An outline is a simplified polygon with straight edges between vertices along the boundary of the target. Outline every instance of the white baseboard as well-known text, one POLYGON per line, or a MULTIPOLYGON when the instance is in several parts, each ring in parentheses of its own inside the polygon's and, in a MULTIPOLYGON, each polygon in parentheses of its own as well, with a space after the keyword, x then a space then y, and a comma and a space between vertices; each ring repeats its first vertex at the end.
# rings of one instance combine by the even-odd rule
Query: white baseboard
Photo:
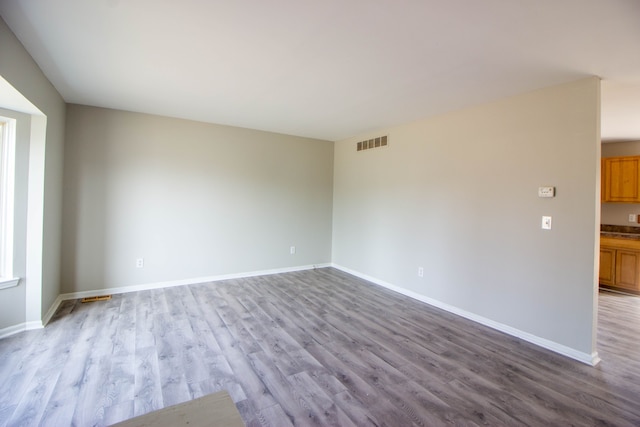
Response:
POLYGON ((34 321, 30 322, 26 322, 15 325, 10 326, 6 328, 0 329, 0 339, 8 337, 15 334, 29 330, 39 329, 43 328, 42 322, 38 321, 34 321))
MULTIPOLYGON (((330 267, 332 264, 327 263, 323 264, 318 264, 292 267, 228 274, 176 280, 128 286, 110 288, 61 294, 56 301, 57 302, 56 309, 62 301, 83 298, 92 297, 110 294, 117 294, 147 290, 172 287, 234 279, 276 274, 330 267)), ((55 312, 55 310, 51 313, 51 317, 55 312)))
POLYGON ((108 294, 118 294, 145 290, 166 288, 171 287, 241 278, 260 276, 307 270, 330 267, 329 263, 319 264, 273 269, 247 272, 194 278, 145 284, 112 288, 107 288, 96 290, 68 293, 59 295, 46 313, 41 321, 26 322, 0 329, 0 339, 28 330, 43 328, 51 319, 63 301, 88 297, 98 296, 108 294))
POLYGON ((597 365, 600 361, 597 351, 591 354, 582 352, 555 342, 520 330, 459 308, 428 297, 367 275, 336 264, 330 265, 335 268, 388 289, 449 312, 513 336, 581 362, 593 366, 597 365))
POLYGON ((31 321, 25 323, 25 329, 28 330, 40 329, 44 327, 44 325, 42 321, 31 321))
POLYGON ((308 270, 319 268, 332 267, 404 295, 508 334, 589 365, 595 366, 600 360, 598 353, 588 354, 500 323, 406 289, 336 264, 325 263, 321 264, 255 271, 168 281, 87 291, 68 293, 59 295, 45 315, 41 322, 28 322, 0 329, 0 339, 27 330, 41 328, 49 322, 62 302, 62 301, 108 294, 116 294, 210 282, 308 270))
POLYGON ((14 325, 10 326, 2 329, 0 329, 0 339, 16 334, 22 332, 26 330, 26 323, 20 323, 22 324, 14 325))
POLYGON ((63 300, 60 294, 58 296, 47 312, 44 316, 42 320, 42 324, 46 326, 49 322, 59 307, 61 303, 63 300))
POLYGON ((53 315, 56 311, 62 301, 61 297, 59 295, 41 321, 33 321, 25 322, 2 329, 0 329, 0 339, 25 331, 29 330, 40 329, 44 327, 50 320, 53 315))

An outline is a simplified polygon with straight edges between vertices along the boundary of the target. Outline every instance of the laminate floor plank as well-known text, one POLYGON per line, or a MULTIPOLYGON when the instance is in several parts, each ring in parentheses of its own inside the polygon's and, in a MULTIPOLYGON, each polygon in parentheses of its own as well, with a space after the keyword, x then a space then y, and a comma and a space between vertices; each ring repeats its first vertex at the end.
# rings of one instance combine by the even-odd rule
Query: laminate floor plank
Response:
POLYGON ((69 403, 62 406, 54 405, 48 405, 42 416, 40 423, 40 427, 53 427, 68 426, 72 425, 72 421, 76 406, 75 402, 69 403))
MULTIPOLYGON (((481 327, 476 324, 470 324, 463 319, 455 318, 445 324, 433 322, 440 325, 436 330, 442 337, 449 337, 450 342, 460 343, 457 349, 462 350, 469 347, 469 343, 476 343, 499 357, 490 356, 490 360, 510 358, 517 364, 527 361, 529 366, 534 365, 538 368, 536 372, 547 373, 547 380, 552 381, 557 380, 559 374, 565 372, 568 367, 566 363, 555 366, 559 369, 549 369, 549 362, 553 359, 560 360, 564 358, 554 355, 550 357, 530 344, 524 343, 515 348, 522 347, 521 351, 513 351, 513 343, 518 341, 514 338, 497 340, 492 338, 500 335, 495 331, 481 327), (462 327, 457 326, 460 323, 462 327)), ((572 376, 571 381, 577 390, 581 390, 581 395, 585 401, 591 400, 594 404, 599 401, 582 392, 583 388, 579 378, 572 376)), ((605 384, 603 391, 607 391, 609 385, 605 384)), ((632 381, 631 384, 638 384, 638 381, 632 381)))
POLYGON ((158 356, 155 346, 139 348, 136 349, 135 383, 134 416, 138 416, 165 407, 163 399, 163 395, 161 387, 161 382, 158 364, 158 356))
POLYGON ((60 374, 60 370, 54 367, 50 369, 43 365, 36 373, 32 379, 30 384, 16 408, 12 416, 7 423, 9 425, 37 425, 41 419, 46 407, 40 402, 49 402, 55 385, 60 374))
POLYGON ((122 402, 132 401, 135 396, 135 349, 129 354, 120 354, 112 356, 110 372, 108 376, 109 380, 107 383, 105 392, 106 396, 106 406, 116 405, 122 402))
POLYGON ((235 403, 247 427, 288 427, 294 425, 289 418, 280 405, 276 404, 262 409, 255 409, 249 399, 241 401, 235 403))
MULTIPOLYGON (((14 335, 0 340, 0 378, 6 379, 16 371, 29 348, 32 346, 33 342, 42 331, 34 330, 36 331, 29 331, 14 335)), ((0 404, 2 403, 2 399, 0 396, 0 404)))
POLYGON ((410 426, 417 425, 407 415, 402 408, 395 406, 387 396, 379 391, 375 385, 371 385, 367 378, 371 373, 367 372, 364 378, 358 373, 353 371, 349 365, 339 353, 335 354, 331 351, 323 346, 316 343, 310 343, 306 348, 317 360, 323 364, 329 373, 341 383, 349 391, 350 395, 353 399, 349 402, 350 405, 363 408, 371 415, 370 419, 376 420, 376 425, 385 426, 392 426, 400 424, 410 426))
POLYGON ((114 300, 109 300, 105 305, 105 309, 101 311, 104 315, 100 317, 96 325, 86 325, 87 330, 93 334, 93 339, 86 342, 91 344, 91 350, 85 364, 83 375, 79 387, 77 397, 78 404, 73 417, 73 425, 90 425, 103 424, 104 409, 108 404, 107 394, 112 362, 113 342, 116 332, 117 317, 118 313, 112 309, 114 300))
POLYGON ((160 376, 163 399, 165 406, 173 405, 190 400, 191 396, 188 385, 189 381, 196 382, 206 379, 206 369, 199 355, 194 356, 194 335, 189 321, 182 310, 181 305, 171 295, 168 299, 169 312, 157 315, 154 327, 158 362, 158 371, 160 376))
MULTIPOLYGON (((261 304, 254 303, 250 298, 244 299, 244 304, 248 307, 255 313, 258 323, 254 325, 252 333, 258 335, 256 341, 260 343, 263 351, 272 358, 282 373, 286 375, 292 375, 298 373, 323 367, 303 349, 300 348, 300 344, 290 333, 296 334, 295 327, 286 331, 278 325, 278 316, 272 317, 266 312, 270 308, 268 301, 261 304), (267 319, 273 319, 271 325, 264 326, 267 319)), ((275 309, 270 312, 275 315, 275 309)))
POLYGON ((275 405, 278 403, 269 392, 256 371, 254 371, 248 358, 248 354, 242 351, 238 341, 234 337, 222 320, 214 313, 209 313, 209 318, 212 325, 212 331, 223 352, 224 356, 234 375, 235 380, 240 384, 243 392, 252 403, 254 408, 258 410, 275 405))
POLYGON ((268 289, 272 296, 272 301, 273 305, 280 307, 280 311, 286 310, 287 315, 281 319, 288 319, 290 323, 287 325, 289 330, 295 329, 296 326, 302 332, 298 334, 298 339, 303 341, 307 340, 313 340, 321 344, 330 344, 335 338, 331 335, 333 328, 326 324, 320 316, 324 313, 310 311, 308 306, 294 300, 288 299, 290 298, 286 293, 278 292, 275 288, 268 289))
MULTIPOLYGON (((486 372, 468 368, 444 359, 438 361, 438 367, 451 365, 451 375, 442 375, 440 370, 434 370, 429 366, 411 364, 398 369, 412 378, 432 393, 438 396, 455 407, 464 409, 480 422, 486 417, 495 416, 501 420, 500 407, 508 408, 508 418, 512 418, 529 425, 543 425, 545 419, 531 412, 528 402, 512 393, 493 378, 489 378, 486 372), (456 396, 460 398, 466 396, 466 403, 459 405, 456 400, 456 396), (443 383, 448 388, 443 391, 443 383), (454 390, 452 395, 446 390, 454 390)), ((507 425, 516 424, 508 421, 507 425)), ((440 354, 433 357, 441 358, 440 354)))
POLYGON ((17 404, 13 404, 11 405, 1 406, 0 409, 0 427, 2 427, 6 426, 9 420, 12 416, 14 414, 16 407, 17 409, 17 404))
MULTIPOLYGON (((92 340, 92 328, 88 325, 99 322, 102 315, 98 312, 93 313, 89 310, 77 310, 81 314, 72 322, 67 320, 59 321, 58 326, 68 324, 69 328, 53 328, 45 329, 27 351, 16 371, 23 379, 30 378, 29 389, 26 390, 19 388, 17 384, 13 384, 12 392, 15 399, 20 399, 12 418, 8 421, 7 425, 31 425, 39 419, 46 411, 52 396, 59 397, 54 392, 60 379, 65 372, 61 370, 66 364, 67 359, 76 351, 83 355, 81 366, 84 366, 87 355, 87 342, 92 340), (76 336, 80 336, 80 340, 75 340, 76 336)), ((72 398, 77 401, 77 394, 72 398)))
POLYGON ((333 401, 332 396, 328 395, 322 387, 317 384, 307 372, 301 372, 286 377, 290 385, 299 393, 300 397, 310 404, 314 412, 318 414, 322 414, 322 425, 341 426, 356 426, 353 420, 333 401))
MULTIPOLYGON (((470 367, 471 372, 491 372, 488 378, 502 389, 509 390, 509 394, 518 400, 526 402, 530 405, 533 401, 537 410, 543 412, 543 418, 548 419, 554 423, 561 423, 564 418, 569 416, 580 425, 587 425, 591 422, 598 419, 599 414, 595 413, 590 414, 591 409, 572 399, 568 398, 563 394, 547 388, 543 385, 534 381, 530 381, 526 376, 521 374, 520 370, 513 366, 492 364, 486 360, 476 361, 452 352, 448 357, 470 367)), ((621 414, 617 411, 616 415, 622 422, 621 414)))
MULTIPOLYGON (((428 332, 429 326, 425 327, 424 325, 418 328, 413 325, 404 324, 397 320, 402 317, 386 316, 374 304, 372 309, 368 310, 358 308, 354 310, 353 298, 348 298, 348 295, 338 296, 344 294, 337 290, 332 298, 334 311, 333 309, 330 314, 341 316, 340 323, 347 325, 354 324, 354 329, 362 325, 375 333, 388 333, 399 338, 404 338, 412 342, 428 342, 429 351, 444 351, 449 348, 443 342, 442 338, 428 332), (404 331, 404 335, 400 335, 398 331, 404 331), (354 323, 360 321, 357 325, 354 323), (372 328, 373 325, 378 327, 372 328)), ((315 295, 311 291, 308 296, 305 293, 305 298, 312 304, 325 304, 327 297, 326 295, 315 295)), ((365 292, 360 292, 358 294, 364 298, 365 292)))
POLYGON ((360 426, 521 425, 640 426, 640 298, 603 291, 599 294, 598 350, 603 362, 593 368, 331 268, 237 279, 114 295, 110 300, 84 304, 76 300, 62 302, 46 329, 28 331, 0 340, 0 426, 108 425, 180 402, 227 389, 247 426, 355 425, 360 426))
POLYGON ((255 352, 248 355, 252 367, 262 381, 269 393, 279 404, 293 425, 315 425, 319 426, 323 425, 321 415, 313 411, 313 406, 300 395, 299 391, 290 385, 281 371, 278 369, 273 360, 262 352, 255 352))
MULTIPOLYGON (((417 425, 436 425, 440 423, 449 423, 458 416, 456 412, 451 409, 448 404, 418 385, 411 379, 372 353, 367 349, 362 347, 353 352, 344 352, 337 356, 352 370, 400 409, 407 418, 417 425)), ((469 420, 468 425, 473 425, 473 421, 469 420)))
POLYGON ((86 342, 80 341, 78 346, 74 347, 62 369, 61 374, 56 384, 52 395, 46 406, 45 414, 53 413, 54 414, 60 414, 60 408, 64 408, 63 411, 68 417, 68 410, 69 402, 73 402, 71 414, 70 413, 69 422, 73 417, 79 398, 80 388, 85 374, 85 370, 87 363, 87 356, 90 350, 86 342))
MULTIPOLYGON (((105 425, 110 425, 118 423, 129 419, 134 418, 135 411, 134 413, 135 398, 129 401, 126 401, 111 405, 105 408, 104 417, 103 421, 105 425)), ((69 425, 65 423, 61 423, 57 426, 69 425)))
POLYGON ((136 351, 140 348, 145 348, 155 346, 155 339, 153 334, 154 320, 154 315, 151 298, 151 292, 133 292, 127 296, 135 301, 135 345, 136 351))

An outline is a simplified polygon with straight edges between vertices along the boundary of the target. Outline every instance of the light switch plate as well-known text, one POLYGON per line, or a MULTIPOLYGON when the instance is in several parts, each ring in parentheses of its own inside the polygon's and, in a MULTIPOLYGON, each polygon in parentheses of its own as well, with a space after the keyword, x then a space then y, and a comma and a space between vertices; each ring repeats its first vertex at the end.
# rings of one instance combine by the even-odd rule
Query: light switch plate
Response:
POLYGON ((551 227, 552 223, 552 217, 550 216, 543 216, 542 219, 542 226, 541 224, 542 229, 546 229, 549 230, 553 227, 551 227))
POLYGON ((628 222, 633 223, 635 223, 637 220, 637 215, 635 214, 629 214, 628 217, 628 222))
POLYGON ((555 197, 555 187, 551 186, 547 186, 549 187, 539 187, 538 190, 538 197, 543 198, 551 198, 555 197))

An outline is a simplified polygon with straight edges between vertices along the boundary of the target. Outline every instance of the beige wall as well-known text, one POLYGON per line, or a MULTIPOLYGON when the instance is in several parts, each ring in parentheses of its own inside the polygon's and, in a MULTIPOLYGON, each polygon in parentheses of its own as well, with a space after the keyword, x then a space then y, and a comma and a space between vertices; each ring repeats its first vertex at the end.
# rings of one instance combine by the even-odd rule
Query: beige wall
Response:
MULTIPOLYGON (((601 224, 608 224, 630 226, 640 226, 640 224, 627 222, 629 214, 633 214, 640 215, 640 204, 618 203, 603 203, 601 207, 601 224)), ((635 156, 640 155, 640 141, 632 141, 630 142, 624 142, 606 143, 602 144, 602 157, 629 156, 635 156)))
MULTIPOLYGON (((26 323, 36 326, 52 306, 60 291, 60 260, 63 164, 64 144, 65 107, 64 101, 2 19, 0 19, 0 50, 2 57, 0 64, 0 76, 5 80, 41 112, 40 116, 32 116, 29 161, 28 229, 26 247, 27 255, 26 264, 27 276, 20 286, 24 286, 26 305, 24 315, 0 323, 0 330, 13 326, 26 323)), ((0 98, 0 108, 5 106, 0 98)))
POLYGON ((266 270, 327 263, 331 261, 333 142, 323 141, 183 120, 69 104, 67 112, 67 149, 65 173, 63 292, 67 293, 266 270), (144 258, 144 268, 136 268, 136 258, 144 258), (292 244, 298 249, 295 255, 289 254, 292 244))
POLYGON ((341 141, 335 145, 333 260, 339 266, 451 307, 578 353, 577 358, 589 359, 594 351, 595 262, 599 191, 599 79, 592 78, 533 92, 500 101, 341 141), (389 134, 390 147, 356 152, 356 141, 382 134, 389 134), (557 197, 550 199, 537 198, 538 186, 556 186, 557 197), (543 214, 553 216, 553 230, 540 229, 543 214), (418 267, 424 267, 424 278, 417 277, 418 267))

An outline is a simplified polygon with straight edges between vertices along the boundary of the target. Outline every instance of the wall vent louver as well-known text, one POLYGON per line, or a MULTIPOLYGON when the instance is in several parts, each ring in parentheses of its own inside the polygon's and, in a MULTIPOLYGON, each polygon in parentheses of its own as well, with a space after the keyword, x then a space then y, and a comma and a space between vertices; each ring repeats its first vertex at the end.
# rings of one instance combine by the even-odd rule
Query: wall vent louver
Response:
POLYGON ((378 137, 362 141, 356 143, 356 147, 357 151, 361 151, 375 148, 384 147, 388 146, 388 136, 384 136, 378 137))
POLYGON ((84 303, 109 300, 113 297, 110 295, 101 295, 103 296, 98 296, 82 298, 81 302, 84 303))

